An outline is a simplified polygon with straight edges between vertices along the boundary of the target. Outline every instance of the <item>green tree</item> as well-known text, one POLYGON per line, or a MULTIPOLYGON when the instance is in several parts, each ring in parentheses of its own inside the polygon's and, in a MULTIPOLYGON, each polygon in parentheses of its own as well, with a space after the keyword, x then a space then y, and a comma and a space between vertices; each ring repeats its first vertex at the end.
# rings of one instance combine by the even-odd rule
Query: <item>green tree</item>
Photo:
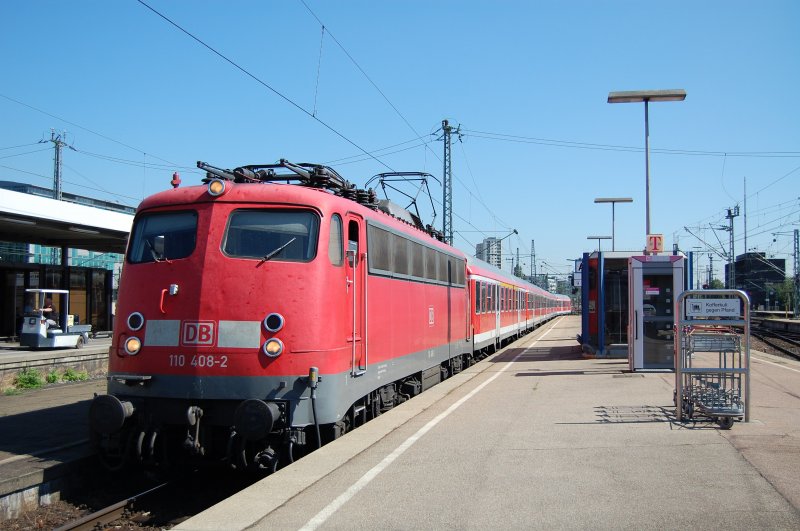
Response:
POLYGON ((709 289, 724 289, 725 287, 724 283, 719 279, 715 278, 710 282, 709 289))
POLYGON ((769 288, 775 292, 777 300, 781 308, 791 309, 793 306, 794 284, 792 279, 786 278, 783 283, 770 285, 769 288))

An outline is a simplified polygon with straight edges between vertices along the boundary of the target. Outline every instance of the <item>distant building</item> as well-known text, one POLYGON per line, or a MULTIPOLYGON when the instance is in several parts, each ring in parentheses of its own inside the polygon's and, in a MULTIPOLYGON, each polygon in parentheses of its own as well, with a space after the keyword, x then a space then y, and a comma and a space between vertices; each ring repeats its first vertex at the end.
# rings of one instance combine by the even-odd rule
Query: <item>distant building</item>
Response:
MULTIPOLYGON (((735 288, 745 291, 750 298, 752 309, 775 309, 776 299, 775 286, 782 284, 785 280, 785 259, 768 259, 764 252, 749 252, 736 257, 734 264, 735 268, 735 288)), ((726 285, 730 285, 730 266, 726 264, 725 271, 726 285)))
POLYGON ((502 270, 502 262, 501 258, 502 254, 502 243, 499 239, 492 237, 485 239, 476 245, 476 257, 502 270))
MULTIPOLYGON (((136 208, 113 202, 77 195, 67 192, 62 192, 62 201, 89 206, 106 210, 121 212, 127 214, 134 215, 136 208)), ((53 198, 53 189, 41 187, 25 183, 21 183, 10 181, 0 181, 0 189, 40 196, 49 198, 53 198)))
MULTIPOLYGON (((0 242, 0 278, 4 279, 0 289, 0 337, 15 337, 19 332, 28 298, 25 291, 32 288, 69 289, 69 308, 59 309, 73 316, 76 322, 91 324, 94 331, 107 331, 112 329, 114 296, 123 262, 123 255, 109 252, 103 253, 67 247, 67 255, 62 263, 60 247, 51 247, 29 242, 0 242)), ((99 209, 114 211, 132 216, 135 212, 135 208, 117 203, 62 192, 62 201, 99 209)), ((29 184, 6 181, 0 181, 0 189, 48 198, 53 198, 53 190, 29 184)), ((66 300, 54 301, 58 307, 66 300)))
MULTIPOLYGON (((57 265, 61 263, 60 248, 44 246, 43 245, 11 242, 0 242, 0 262, 8 263, 57 265)), ((117 290, 123 259, 122 255, 114 253, 100 253, 86 250, 70 248, 68 252, 67 263, 74 267, 99 268, 113 271, 113 289, 117 290)), ((67 192, 62 192, 62 201, 134 215, 136 208, 113 202, 77 195, 67 192)), ((10 181, 0 181, 0 189, 51 198, 54 190, 29 184, 10 181)))

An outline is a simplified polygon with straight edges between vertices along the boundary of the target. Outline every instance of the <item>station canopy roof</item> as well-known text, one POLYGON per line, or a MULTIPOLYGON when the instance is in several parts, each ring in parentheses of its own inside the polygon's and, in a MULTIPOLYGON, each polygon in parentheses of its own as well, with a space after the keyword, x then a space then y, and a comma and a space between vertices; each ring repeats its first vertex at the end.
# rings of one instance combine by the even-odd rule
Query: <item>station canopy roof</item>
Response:
POLYGON ((0 241, 27 243, 56 247, 67 247, 99 252, 124 253, 133 219, 132 215, 64 201, 23 193, 0 189, 0 241))

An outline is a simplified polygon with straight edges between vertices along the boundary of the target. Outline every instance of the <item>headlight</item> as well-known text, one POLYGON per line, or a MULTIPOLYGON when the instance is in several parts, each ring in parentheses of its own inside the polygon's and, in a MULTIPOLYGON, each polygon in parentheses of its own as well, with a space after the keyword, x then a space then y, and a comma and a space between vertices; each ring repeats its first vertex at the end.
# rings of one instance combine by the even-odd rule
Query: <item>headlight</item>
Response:
POLYGON ((262 347, 262 352, 269 357, 274 358, 278 357, 282 352, 284 348, 282 341, 277 338, 271 338, 264 343, 262 347))
POLYGON ((134 331, 138 331, 143 327, 145 320, 142 314, 138 312, 134 312, 129 315, 127 320, 127 324, 130 330, 134 331))
POLYGON ((269 331, 274 333, 277 332, 283 328, 285 322, 284 317, 280 314, 276 313, 272 313, 265 318, 263 322, 265 328, 269 331))
POLYGON ((141 348, 141 342, 139 338, 135 337, 130 337, 125 340, 124 345, 124 349, 127 354, 132 356, 138 354, 141 348))
POLYGON ((208 182, 207 188, 208 192, 212 197, 216 197, 220 196, 224 194, 226 190, 226 184, 224 180, 218 179, 213 179, 208 182))

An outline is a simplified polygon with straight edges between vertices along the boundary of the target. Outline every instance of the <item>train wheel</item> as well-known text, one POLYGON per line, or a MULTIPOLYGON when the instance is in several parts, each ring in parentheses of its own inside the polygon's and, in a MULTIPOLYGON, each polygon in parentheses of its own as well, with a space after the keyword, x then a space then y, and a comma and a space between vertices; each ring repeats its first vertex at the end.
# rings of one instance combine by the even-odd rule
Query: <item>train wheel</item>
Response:
POLYGON ((371 408, 370 406, 371 418, 373 419, 377 417, 381 414, 381 401, 379 392, 374 392, 371 398, 371 408))
POLYGON ((91 437, 91 443, 102 466, 107 470, 114 472, 119 471, 126 467, 131 456, 132 448, 133 433, 130 429, 113 435, 101 435, 94 432, 91 437))

